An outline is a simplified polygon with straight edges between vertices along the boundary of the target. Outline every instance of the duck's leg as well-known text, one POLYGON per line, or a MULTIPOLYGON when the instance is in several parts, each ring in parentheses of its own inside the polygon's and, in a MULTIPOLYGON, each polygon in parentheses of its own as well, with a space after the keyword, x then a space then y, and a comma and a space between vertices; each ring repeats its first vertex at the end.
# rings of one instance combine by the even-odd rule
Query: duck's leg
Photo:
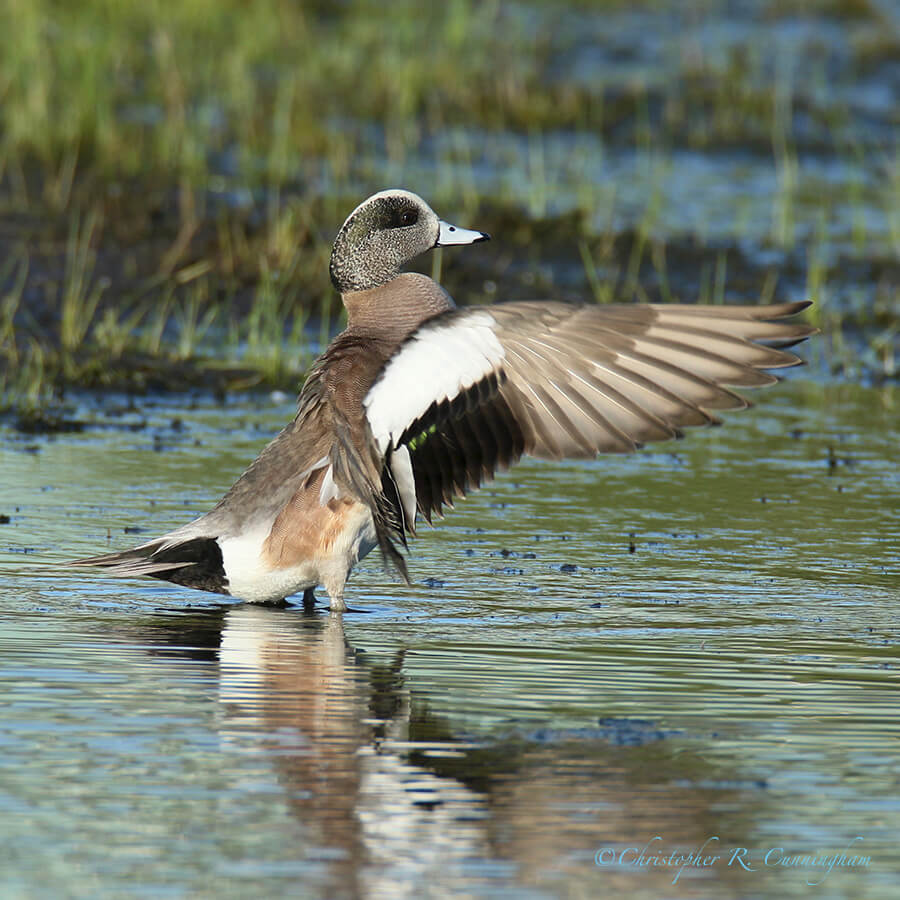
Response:
POLYGON ((309 587, 304 590, 302 604, 303 602, 303 608, 305 612, 310 612, 314 611, 316 602, 315 593, 315 587, 309 587))
POLYGON ((344 597, 344 589, 347 578, 347 572, 337 572, 323 579, 323 586, 330 599, 330 611, 333 613, 342 613, 348 610, 344 597))

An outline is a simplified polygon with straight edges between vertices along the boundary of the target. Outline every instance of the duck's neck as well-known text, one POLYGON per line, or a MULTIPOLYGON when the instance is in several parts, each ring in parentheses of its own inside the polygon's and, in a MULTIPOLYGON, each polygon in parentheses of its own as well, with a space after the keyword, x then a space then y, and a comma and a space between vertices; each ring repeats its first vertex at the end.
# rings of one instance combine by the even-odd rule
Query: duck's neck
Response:
POLYGON ((402 273, 387 283, 371 289, 343 293, 342 299, 348 313, 348 331, 401 341, 424 321, 437 314, 456 307, 453 300, 441 286, 427 276, 417 273, 402 273))

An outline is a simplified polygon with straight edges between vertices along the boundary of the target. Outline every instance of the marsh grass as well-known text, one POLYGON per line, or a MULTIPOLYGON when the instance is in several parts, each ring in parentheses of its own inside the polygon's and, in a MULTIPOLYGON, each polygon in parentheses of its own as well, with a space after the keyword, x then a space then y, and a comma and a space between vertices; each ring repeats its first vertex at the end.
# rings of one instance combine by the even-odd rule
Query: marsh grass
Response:
POLYGON ((764 0, 736 42, 706 37, 701 23, 730 14, 717 4, 568 4, 459 0, 428 6, 402 0, 386 15, 372 0, 350 0, 339 7, 237 0, 158 2, 6 0, 6 15, 17 27, 0 29, 0 315, 0 404, 35 403, 69 384, 141 384, 154 360, 163 383, 171 362, 179 383, 186 363, 285 388, 295 387, 314 343, 324 344, 338 321, 338 305, 326 272, 333 231, 365 192, 394 184, 417 188, 444 214, 497 233, 492 269, 473 253, 468 274, 451 255, 433 257, 435 269, 458 299, 528 296, 536 289, 565 299, 742 302, 810 294, 817 323, 832 332, 830 365, 849 369, 859 344, 843 337, 849 327, 866 336, 866 358, 881 374, 895 372, 900 208, 900 156, 888 114, 859 116, 825 39, 815 35, 806 42, 792 20, 839 22, 848 36, 845 52, 862 80, 895 58, 900 49, 878 6, 829 0, 788 11, 764 0), (722 201, 700 181, 687 226, 668 189, 685 173, 683 158, 721 159, 731 154, 749 159, 748 170, 774 174, 765 198, 737 183, 722 201), (873 285, 857 303, 840 282, 843 252, 871 265, 858 276, 873 285), (840 162, 847 174, 819 185, 806 170, 810 159, 840 162), (633 163, 617 180, 605 172, 624 157, 633 163), (668 38, 649 50, 643 39, 661 28, 668 38), (730 204, 731 222, 722 234, 720 202, 730 204), (831 249, 842 228, 849 234, 844 251, 831 249), (629 171, 645 192, 636 199, 629 171))
POLYGON ((17 313, 21 305, 23 293, 28 276, 28 259, 23 250, 16 254, 11 255, 0 265, 0 283, 9 283, 11 287, 0 297, 0 351, 15 363, 17 351, 15 336, 15 322, 17 313))
POLYGON ((60 342, 63 353, 63 363, 67 376, 75 372, 74 354, 81 346, 90 329, 103 292, 109 285, 108 279, 94 278, 95 254, 92 245, 98 227, 99 213, 92 209, 83 220, 77 211, 72 217, 66 247, 65 265, 59 300, 60 318, 60 342))

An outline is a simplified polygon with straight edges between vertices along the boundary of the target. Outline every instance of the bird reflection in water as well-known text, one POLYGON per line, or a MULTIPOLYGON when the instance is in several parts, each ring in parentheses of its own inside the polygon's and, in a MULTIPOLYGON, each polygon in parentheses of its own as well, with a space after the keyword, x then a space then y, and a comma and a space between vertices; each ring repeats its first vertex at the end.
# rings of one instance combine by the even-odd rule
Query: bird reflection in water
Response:
MULTIPOLYGON (((297 613, 243 605, 227 611, 220 646, 220 697, 225 713, 222 723, 224 737, 238 747, 253 745, 270 753, 290 807, 299 820, 310 827, 310 841, 326 850, 341 883, 335 889, 365 896, 396 896, 397 883, 423 884, 431 871, 440 872, 442 881, 467 878, 462 868, 473 858, 490 858, 485 798, 456 779, 443 776, 407 761, 410 742, 410 696, 402 677, 403 653, 385 666, 371 665, 346 642, 341 617, 298 617, 297 613)), ((463 755, 457 743, 440 742, 416 747, 434 758, 463 755)))

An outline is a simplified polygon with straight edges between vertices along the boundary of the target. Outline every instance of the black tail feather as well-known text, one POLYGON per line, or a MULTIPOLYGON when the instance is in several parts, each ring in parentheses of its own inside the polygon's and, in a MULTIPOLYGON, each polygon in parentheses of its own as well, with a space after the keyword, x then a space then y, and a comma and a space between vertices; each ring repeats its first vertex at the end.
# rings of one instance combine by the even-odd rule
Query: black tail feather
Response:
POLYGON ((207 591, 223 594, 229 594, 221 550, 216 538, 195 538, 167 547, 162 540, 125 551, 72 561, 69 565, 78 566, 95 566, 109 569, 111 574, 124 577, 148 576, 207 591))

